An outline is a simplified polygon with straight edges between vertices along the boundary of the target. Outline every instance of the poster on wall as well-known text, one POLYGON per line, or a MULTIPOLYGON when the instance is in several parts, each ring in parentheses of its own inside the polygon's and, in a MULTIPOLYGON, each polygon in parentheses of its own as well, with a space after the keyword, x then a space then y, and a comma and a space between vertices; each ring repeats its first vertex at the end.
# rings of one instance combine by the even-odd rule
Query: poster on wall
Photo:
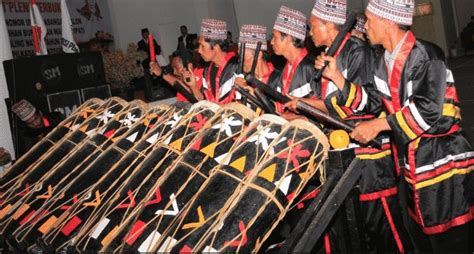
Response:
POLYGON ((110 85, 103 85, 101 86, 85 88, 81 89, 82 99, 83 102, 87 101, 88 99, 95 98, 103 99, 103 100, 107 99, 111 97, 111 94, 110 85))
POLYGON ((81 101, 80 94, 79 90, 71 90, 73 91, 68 91, 57 93, 47 95, 48 106, 49 108, 49 112, 60 112, 63 116, 65 118, 71 114, 75 109, 81 105, 81 101))
MULTIPOLYGON (((86 42, 95 37, 97 33, 104 37, 108 37, 112 32, 108 7, 107 2, 99 0, 67 0, 68 9, 70 14, 73 31, 76 43, 86 42)), ((15 58, 34 55, 30 21, 30 0, 1 0, 3 5, 6 22, 13 54, 15 58)), ((61 53, 61 13, 60 0, 37 0, 36 2, 47 28, 46 44, 48 49, 49 54, 61 53)))

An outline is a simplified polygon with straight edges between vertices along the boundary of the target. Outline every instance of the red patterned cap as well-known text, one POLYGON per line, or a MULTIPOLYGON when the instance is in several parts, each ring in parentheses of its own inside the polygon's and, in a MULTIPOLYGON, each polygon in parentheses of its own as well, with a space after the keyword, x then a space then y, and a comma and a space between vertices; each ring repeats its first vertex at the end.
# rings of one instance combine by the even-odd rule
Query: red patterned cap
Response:
POLYGON ((16 114, 22 121, 26 121, 33 117, 36 111, 36 109, 31 103, 24 99, 21 100, 12 106, 12 112, 16 114))
POLYGON ((304 40, 306 36, 306 23, 307 19, 305 15, 301 12, 282 5, 277 16, 273 29, 284 33, 292 36, 299 39, 304 40))
POLYGON ((365 34, 366 33, 365 24, 367 20, 366 16, 364 14, 361 14, 357 15, 356 23, 354 27, 355 30, 357 31, 365 34))
POLYGON ((370 0, 367 7, 367 10, 377 16, 393 21, 398 24, 403 25, 411 26, 413 18, 414 10, 414 4, 415 6, 414 0, 370 0))
POLYGON ((239 43, 245 43, 245 47, 251 49, 256 49, 257 43, 260 42, 262 43, 261 50, 267 50, 267 43, 266 36, 267 28, 264 26, 258 25, 254 25, 246 24, 241 27, 240 32, 239 39, 239 43))
POLYGON ((201 34, 204 38, 218 40, 225 40, 227 37, 227 25, 225 21, 214 19, 203 19, 201 25, 201 31, 200 29, 201 34))
POLYGON ((346 20, 347 4, 347 0, 316 0, 315 4, 312 11, 312 15, 322 20, 334 23, 338 25, 344 24, 346 20))

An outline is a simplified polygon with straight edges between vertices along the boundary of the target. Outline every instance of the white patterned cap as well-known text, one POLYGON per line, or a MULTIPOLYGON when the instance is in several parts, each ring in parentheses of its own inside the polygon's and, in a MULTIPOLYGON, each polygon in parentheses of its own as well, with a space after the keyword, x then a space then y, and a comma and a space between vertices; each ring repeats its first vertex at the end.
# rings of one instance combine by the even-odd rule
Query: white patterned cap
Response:
POLYGON ((262 43, 261 48, 262 52, 267 50, 267 44, 266 35, 267 29, 265 26, 257 25, 246 24, 241 27, 240 32, 239 39, 239 43, 245 43, 245 47, 251 49, 256 49, 258 41, 262 43))
POLYGON ((215 19, 203 19, 201 24, 201 28, 200 30, 201 36, 202 36, 207 39, 220 40, 225 40, 227 37, 227 26, 226 22, 221 20, 215 19))
POLYGON ((398 24, 403 25, 411 26, 413 18, 414 10, 414 4, 415 6, 414 0, 370 0, 367 7, 367 11, 368 11, 379 17, 387 19, 393 21, 398 24))
POLYGON ((356 23, 354 27, 355 30, 357 31, 365 34, 366 33, 365 24, 367 20, 366 16, 364 14, 361 14, 357 15, 356 23))
POLYGON ((12 106, 12 112, 16 114, 22 121, 27 121, 32 117, 33 117, 36 111, 36 108, 28 101, 24 99, 21 100, 12 106))
POLYGON ((306 23, 307 19, 305 15, 301 12, 282 5, 277 16, 273 29, 284 33, 292 36, 298 39, 304 40, 306 36, 306 23))
POLYGON ((334 23, 335 24, 340 25, 344 24, 346 20, 347 10, 347 0, 316 0, 315 4, 312 10, 312 15, 322 20, 334 23))

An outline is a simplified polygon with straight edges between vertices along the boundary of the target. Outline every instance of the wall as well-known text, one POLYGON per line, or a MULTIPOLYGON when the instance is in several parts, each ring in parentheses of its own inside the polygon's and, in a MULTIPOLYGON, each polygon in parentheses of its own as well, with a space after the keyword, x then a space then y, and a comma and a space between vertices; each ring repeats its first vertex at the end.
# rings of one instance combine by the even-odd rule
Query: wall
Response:
POLYGON ((235 10, 234 5, 234 0, 209 0, 208 4, 209 12, 209 17, 215 18, 223 20, 227 22, 227 29, 232 32, 233 40, 236 41, 238 37, 238 33, 240 28, 238 24, 235 10))
MULTIPOLYGON (((276 16, 281 5, 285 5, 291 8, 301 11, 309 18, 311 14, 311 11, 314 5, 314 1, 302 0, 235 0, 235 8, 239 27, 245 24, 260 24, 266 26, 270 35, 276 16)), ((368 0, 348 0, 348 10, 356 9, 361 10, 364 9, 368 0)))
POLYGON ((235 0, 235 8, 238 24, 239 22, 239 27, 245 24, 258 24, 266 26, 269 34, 270 34, 279 9, 282 4, 294 9, 301 11, 309 18, 314 2, 305 0, 235 0))
POLYGON ((207 0, 197 0, 193 1, 185 0, 136 0, 132 1, 128 0, 107 0, 111 14, 112 23, 115 40, 115 47, 124 50, 127 48, 128 43, 137 42, 141 39, 141 29, 147 27, 161 46, 164 57, 170 54, 176 49, 177 43, 177 38, 180 36, 179 25, 186 25, 190 33, 197 33, 200 25, 200 18, 207 15, 207 0))
POLYGON ((0 66, 0 131, 0 147, 2 147, 9 151, 13 158, 15 155, 15 151, 14 151, 12 138, 6 105, 4 99, 9 97, 6 79, 4 74, 3 61, 7 60, 12 59, 12 53, 6 25, 4 17, 4 12, 2 6, 0 6, 0 66))
POLYGON ((425 40, 432 42, 440 47, 446 54, 448 51, 448 43, 446 37, 444 20, 441 1, 447 1, 445 0, 424 0, 422 1, 416 1, 417 4, 424 2, 431 2, 433 5, 433 15, 426 16, 420 17, 414 17, 412 29, 416 37, 425 40))
POLYGON ((445 29, 446 44, 448 49, 453 48, 455 45, 459 36, 456 31, 456 25, 454 13, 454 7, 451 1, 441 1, 440 4, 441 4, 441 8, 443 19, 444 31, 445 29))
MULTIPOLYGON (((199 33, 200 22, 204 18, 210 17, 223 19, 228 22, 228 28, 233 34, 234 42, 237 38, 239 27, 245 24, 261 24, 267 26, 270 35, 278 10, 282 4, 300 10, 309 18, 314 1, 304 0, 159 0, 107 0, 110 9, 113 29, 117 48, 126 49, 128 43, 140 40, 140 28, 148 27, 162 47, 165 56, 172 53, 176 48, 176 40, 179 35, 179 26, 183 24, 187 25, 190 32, 199 33)), ((417 37, 433 42, 441 47, 445 52, 456 41, 456 28, 461 31, 470 20, 470 16, 474 14, 474 0, 417 0, 416 3, 431 1, 434 7, 434 15, 414 18, 414 24, 412 28, 417 37), (454 18, 454 12, 458 17, 457 27, 454 18)), ((348 0, 349 9, 363 10, 369 0, 348 0)))
MULTIPOLYGON (((450 0, 452 1, 454 6, 455 6, 455 12, 457 15, 457 19, 458 27, 457 25, 458 31, 458 33, 462 32, 462 31, 470 21, 471 20, 471 16, 474 16, 474 1, 472 0, 450 0)), ((459 33, 457 36, 459 37, 459 33)))
POLYGON ((170 55, 177 48, 177 39, 180 35, 179 26, 186 25, 190 33, 199 33, 201 19, 210 17, 224 19, 228 24, 228 28, 233 34, 235 38, 238 33, 238 26, 236 17, 233 6, 233 0, 162 0, 158 1, 154 0, 107 0, 110 11, 115 41, 115 47, 124 50, 127 48, 128 43, 132 42, 137 43, 141 38, 141 29, 147 27, 160 45, 164 56, 170 55))

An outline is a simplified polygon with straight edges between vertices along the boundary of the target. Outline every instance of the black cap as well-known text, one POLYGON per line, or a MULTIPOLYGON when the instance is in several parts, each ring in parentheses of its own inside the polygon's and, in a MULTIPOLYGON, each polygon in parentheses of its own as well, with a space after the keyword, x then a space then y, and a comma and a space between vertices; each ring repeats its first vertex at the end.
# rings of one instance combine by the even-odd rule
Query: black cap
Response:
POLYGON ((145 33, 149 33, 149 32, 148 28, 144 28, 140 30, 142 31, 140 32, 145 33))

